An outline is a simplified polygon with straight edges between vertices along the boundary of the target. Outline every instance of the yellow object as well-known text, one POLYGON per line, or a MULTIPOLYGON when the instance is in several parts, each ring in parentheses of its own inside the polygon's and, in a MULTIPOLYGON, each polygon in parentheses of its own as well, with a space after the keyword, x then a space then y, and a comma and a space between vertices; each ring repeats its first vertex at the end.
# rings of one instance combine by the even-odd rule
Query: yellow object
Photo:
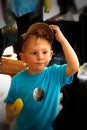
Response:
POLYGON ((17 99, 16 100, 13 104, 11 108, 11 112, 13 116, 17 116, 19 114, 23 107, 23 101, 19 98, 17 99))
POLYGON ((79 68, 78 72, 80 72, 83 66, 81 65, 79 68))
POLYGON ((44 12, 48 13, 50 11, 51 7, 50 0, 44 0, 43 2, 44 12))

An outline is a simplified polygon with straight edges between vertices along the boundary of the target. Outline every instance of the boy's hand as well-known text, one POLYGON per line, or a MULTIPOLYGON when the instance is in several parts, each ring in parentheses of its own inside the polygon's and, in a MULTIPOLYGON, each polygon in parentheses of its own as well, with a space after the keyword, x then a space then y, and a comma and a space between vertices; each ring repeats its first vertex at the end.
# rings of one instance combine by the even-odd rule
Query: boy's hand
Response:
POLYGON ((50 25, 50 26, 55 32, 55 34, 56 40, 60 42, 61 43, 63 42, 61 41, 65 39, 65 38, 59 27, 60 26, 54 25, 50 25))

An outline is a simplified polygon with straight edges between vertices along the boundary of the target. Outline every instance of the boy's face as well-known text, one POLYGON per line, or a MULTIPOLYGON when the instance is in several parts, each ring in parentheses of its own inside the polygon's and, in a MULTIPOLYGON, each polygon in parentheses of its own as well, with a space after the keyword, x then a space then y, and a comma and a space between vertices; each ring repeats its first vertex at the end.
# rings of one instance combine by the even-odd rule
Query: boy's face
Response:
POLYGON ((39 73, 44 70, 44 67, 48 65, 52 57, 53 51, 51 49, 50 43, 47 43, 49 42, 45 39, 41 38, 37 38, 34 36, 26 40, 25 46, 24 53, 20 53, 20 56, 22 60, 28 64, 29 68, 28 72, 29 70, 29 74, 30 73, 34 74, 39 73))

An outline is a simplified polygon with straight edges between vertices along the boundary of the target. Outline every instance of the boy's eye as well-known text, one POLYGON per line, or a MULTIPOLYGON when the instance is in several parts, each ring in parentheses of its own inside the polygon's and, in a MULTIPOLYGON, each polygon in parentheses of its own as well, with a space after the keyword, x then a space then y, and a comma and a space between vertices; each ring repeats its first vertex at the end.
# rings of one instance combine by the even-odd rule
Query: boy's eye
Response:
POLYGON ((46 54, 48 52, 44 51, 43 54, 46 54))
MULTIPOLYGON (((38 53, 36 52, 31 52, 31 55, 36 55, 38 53)), ((47 51, 43 51, 42 54, 47 54, 47 51)))
POLYGON ((34 55, 38 54, 35 52, 30 53, 33 55, 34 55))

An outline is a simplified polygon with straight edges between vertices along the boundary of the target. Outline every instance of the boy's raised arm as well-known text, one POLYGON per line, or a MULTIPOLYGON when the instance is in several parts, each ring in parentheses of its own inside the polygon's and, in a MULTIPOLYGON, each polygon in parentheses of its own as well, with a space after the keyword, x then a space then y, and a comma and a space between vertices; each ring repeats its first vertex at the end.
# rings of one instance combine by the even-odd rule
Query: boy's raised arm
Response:
POLYGON ((68 77, 69 76, 73 75, 78 71, 79 67, 79 61, 77 56, 74 50, 71 46, 68 41, 64 36, 59 27, 55 25, 50 25, 50 26, 55 32, 55 36, 57 41, 59 41, 62 47, 63 51, 64 52, 67 63, 66 73, 68 77))

